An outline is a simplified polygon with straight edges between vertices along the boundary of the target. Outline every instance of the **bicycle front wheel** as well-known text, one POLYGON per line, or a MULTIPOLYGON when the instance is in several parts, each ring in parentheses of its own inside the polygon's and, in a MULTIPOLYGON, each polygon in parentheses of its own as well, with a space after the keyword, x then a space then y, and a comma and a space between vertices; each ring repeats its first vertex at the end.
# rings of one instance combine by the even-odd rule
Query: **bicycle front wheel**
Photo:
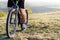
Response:
POLYGON ((17 25, 16 20, 16 14, 14 12, 14 15, 12 11, 11 10, 8 14, 6 24, 6 32, 8 37, 11 38, 15 36, 16 28, 16 23, 17 25), (13 15, 13 16, 12 17, 12 15, 13 15))

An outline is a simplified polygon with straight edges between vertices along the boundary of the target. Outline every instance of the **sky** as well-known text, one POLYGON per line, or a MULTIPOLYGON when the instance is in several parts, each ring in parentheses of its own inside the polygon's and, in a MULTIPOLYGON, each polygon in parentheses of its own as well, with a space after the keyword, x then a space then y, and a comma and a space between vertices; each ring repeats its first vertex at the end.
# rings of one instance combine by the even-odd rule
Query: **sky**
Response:
MULTIPOLYGON (((32 6, 47 6, 54 7, 52 6, 59 8, 60 8, 60 0, 25 0, 26 4, 28 4, 32 6)), ((9 0, 0 0, 0 1, 4 1, 5 2, 9 0)))
MULTIPOLYGON (((40 5, 38 4, 45 5, 49 5, 47 4, 52 5, 60 5, 60 0, 24 0, 28 3, 31 4, 40 5)), ((1 1, 9 1, 7 0, 0 0, 1 1)))
POLYGON ((7 0, 0 0, 1 1, 9 1, 7 0))

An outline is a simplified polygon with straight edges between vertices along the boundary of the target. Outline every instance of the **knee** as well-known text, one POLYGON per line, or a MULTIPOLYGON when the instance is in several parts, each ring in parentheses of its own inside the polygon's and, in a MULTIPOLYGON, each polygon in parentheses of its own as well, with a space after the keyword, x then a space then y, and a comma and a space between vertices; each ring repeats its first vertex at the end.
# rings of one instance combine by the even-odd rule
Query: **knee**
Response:
POLYGON ((25 14, 25 9, 21 8, 18 10, 23 14, 25 14))
POLYGON ((12 10, 11 9, 11 7, 8 7, 8 11, 12 10))

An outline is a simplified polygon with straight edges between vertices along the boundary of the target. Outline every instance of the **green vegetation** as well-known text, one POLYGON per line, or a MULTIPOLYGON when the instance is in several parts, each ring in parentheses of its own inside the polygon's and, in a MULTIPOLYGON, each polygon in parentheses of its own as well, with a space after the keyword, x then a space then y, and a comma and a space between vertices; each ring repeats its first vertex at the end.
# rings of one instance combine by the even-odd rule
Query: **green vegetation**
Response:
POLYGON ((41 13, 35 14, 37 13, 33 14, 29 14, 28 17, 29 15, 29 21, 27 30, 21 32, 21 31, 18 30, 20 29, 20 27, 18 27, 16 28, 18 29, 16 30, 20 32, 15 32, 17 33, 16 34, 15 38, 11 39, 6 39, 6 35, 5 26, 6 22, 5 21, 7 20, 0 20, 0 39, 3 40, 60 40, 60 12, 52 12, 48 13, 43 13, 39 14, 41 13))
POLYGON ((6 12, 0 11, 0 17, 5 17, 6 16, 6 12))

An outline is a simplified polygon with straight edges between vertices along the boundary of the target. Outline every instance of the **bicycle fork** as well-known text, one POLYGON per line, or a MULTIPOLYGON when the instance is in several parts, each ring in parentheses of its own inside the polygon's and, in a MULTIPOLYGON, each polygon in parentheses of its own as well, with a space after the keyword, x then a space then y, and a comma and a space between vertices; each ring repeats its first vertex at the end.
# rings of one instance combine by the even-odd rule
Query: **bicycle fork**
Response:
POLYGON ((16 31, 16 27, 18 23, 17 19, 18 17, 18 9, 16 9, 15 17, 14 22, 15 26, 14 24, 14 34, 16 31))

